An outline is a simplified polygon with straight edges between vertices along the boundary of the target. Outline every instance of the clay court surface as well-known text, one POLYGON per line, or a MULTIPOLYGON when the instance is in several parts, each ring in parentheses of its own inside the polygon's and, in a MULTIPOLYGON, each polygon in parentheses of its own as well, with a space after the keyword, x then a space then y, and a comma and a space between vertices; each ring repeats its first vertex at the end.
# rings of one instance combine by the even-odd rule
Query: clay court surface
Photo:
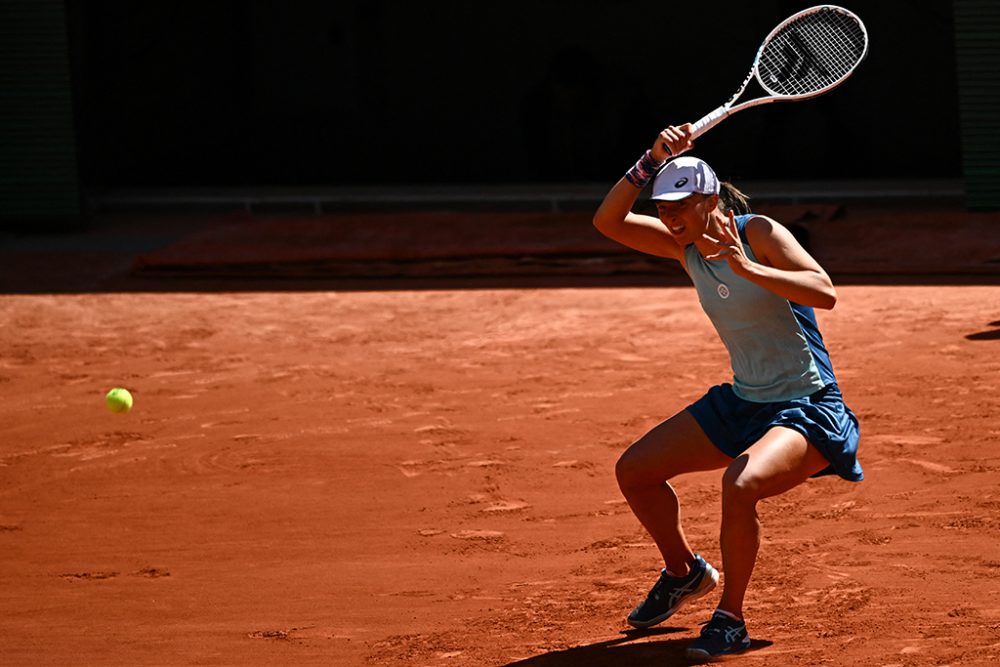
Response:
MULTIPOLYGON (((513 665, 528 667, 685 664, 682 652, 718 600, 715 592, 649 632, 630 631, 624 619, 658 574, 658 553, 622 500, 614 479, 614 462, 630 442, 728 376, 728 358, 690 288, 679 285, 406 289, 186 290, 182 281, 172 290, 0 294, 0 663, 7 665, 513 665), (132 389, 136 408, 122 417, 104 409, 103 393, 115 385, 132 389)), ((956 283, 916 279, 872 285, 857 277, 841 286, 838 306, 818 315, 846 398, 861 418, 863 483, 820 478, 760 505, 765 538, 748 598, 748 626, 755 646, 734 665, 1000 665, 1000 292, 992 278, 956 283)), ((719 473, 700 473, 676 481, 691 543, 719 567, 719 473)))

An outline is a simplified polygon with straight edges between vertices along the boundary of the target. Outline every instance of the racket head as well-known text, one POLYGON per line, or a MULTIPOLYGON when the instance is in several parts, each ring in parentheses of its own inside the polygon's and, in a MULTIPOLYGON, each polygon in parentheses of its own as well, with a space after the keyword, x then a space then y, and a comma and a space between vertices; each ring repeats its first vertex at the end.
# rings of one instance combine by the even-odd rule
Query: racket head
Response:
POLYGON ((831 5, 821 5, 800 11, 779 24, 765 39, 759 50, 754 67, 755 76, 759 84, 773 97, 787 99, 804 99, 822 94, 837 86, 849 77, 868 53, 868 37, 866 28, 858 16, 846 9, 831 5))

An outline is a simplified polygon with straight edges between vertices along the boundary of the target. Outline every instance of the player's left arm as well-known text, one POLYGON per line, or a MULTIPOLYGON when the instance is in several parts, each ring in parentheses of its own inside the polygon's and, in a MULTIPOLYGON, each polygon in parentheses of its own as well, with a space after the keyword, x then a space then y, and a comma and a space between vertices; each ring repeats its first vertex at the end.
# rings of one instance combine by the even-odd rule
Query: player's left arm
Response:
POLYGON ((730 220, 724 239, 720 240, 718 258, 725 258, 737 274, 795 303, 816 308, 832 309, 838 300, 836 290, 828 274, 819 264, 799 243, 788 229, 770 218, 757 215, 747 221, 745 229, 747 239, 758 261, 752 262, 743 252, 734 216, 730 212, 730 220))

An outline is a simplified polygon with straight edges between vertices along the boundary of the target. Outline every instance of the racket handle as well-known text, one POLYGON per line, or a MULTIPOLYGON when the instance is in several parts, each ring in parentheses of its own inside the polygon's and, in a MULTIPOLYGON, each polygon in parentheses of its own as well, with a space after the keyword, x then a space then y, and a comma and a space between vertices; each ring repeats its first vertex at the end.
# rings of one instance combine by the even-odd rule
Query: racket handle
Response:
POLYGON ((730 111, 728 107, 724 105, 714 110, 693 124, 691 139, 693 140, 703 134, 716 125, 728 116, 730 111))

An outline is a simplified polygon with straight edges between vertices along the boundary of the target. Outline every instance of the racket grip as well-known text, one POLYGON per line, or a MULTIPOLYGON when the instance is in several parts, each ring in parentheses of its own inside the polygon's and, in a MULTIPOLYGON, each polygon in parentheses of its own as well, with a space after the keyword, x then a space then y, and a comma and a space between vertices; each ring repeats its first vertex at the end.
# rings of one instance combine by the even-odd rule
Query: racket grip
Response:
POLYGON ((729 108, 724 105, 717 108, 693 124, 691 139, 693 140, 703 134, 723 120, 729 115, 729 108))

